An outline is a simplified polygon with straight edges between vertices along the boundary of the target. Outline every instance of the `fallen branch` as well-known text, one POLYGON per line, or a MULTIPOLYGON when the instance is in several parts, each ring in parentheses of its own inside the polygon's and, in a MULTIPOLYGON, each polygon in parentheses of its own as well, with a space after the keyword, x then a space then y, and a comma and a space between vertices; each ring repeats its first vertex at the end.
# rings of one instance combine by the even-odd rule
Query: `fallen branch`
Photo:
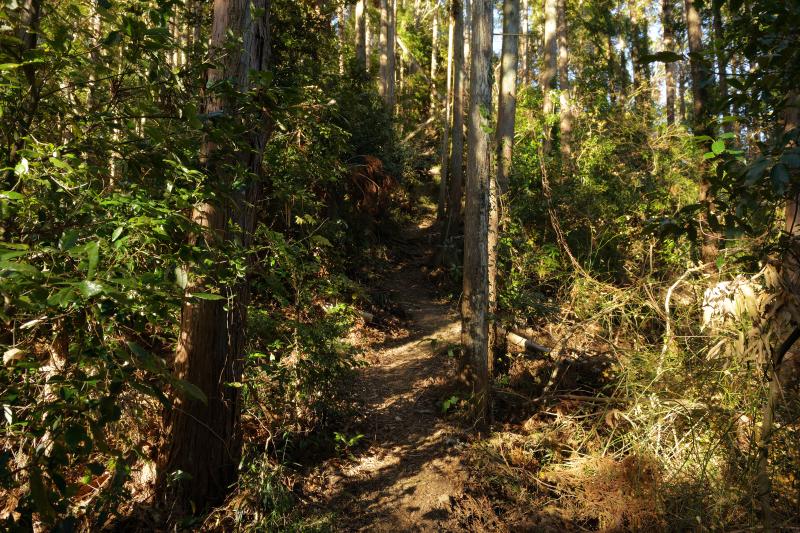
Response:
POLYGON ((547 353, 551 351, 551 348, 539 344, 525 337, 514 331, 509 331, 502 328, 498 327, 497 330, 499 338, 505 338, 508 343, 524 350, 527 351, 539 353, 547 353))

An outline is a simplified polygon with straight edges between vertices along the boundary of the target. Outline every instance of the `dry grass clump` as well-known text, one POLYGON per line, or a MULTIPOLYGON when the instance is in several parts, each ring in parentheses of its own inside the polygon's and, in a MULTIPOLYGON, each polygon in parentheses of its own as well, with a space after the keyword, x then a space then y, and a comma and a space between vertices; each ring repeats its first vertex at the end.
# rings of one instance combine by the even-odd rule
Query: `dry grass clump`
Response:
MULTIPOLYGON (((793 312, 791 302, 779 297, 775 271, 766 269, 754 277, 723 275, 713 282, 702 269, 695 268, 666 282, 642 278, 625 289, 582 277, 564 292, 561 319, 540 326, 538 339, 549 339, 554 349, 549 358, 515 360, 497 388, 496 419, 503 423, 502 430, 472 448, 470 498, 488 498, 494 516, 477 521, 485 524, 498 520, 511 530, 669 531, 742 529, 763 526, 762 500, 756 490, 764 406, 769 384, 765 364, 776 344, 785 337, 793 312)), ((800 409, 797 381, 785 373, 766 470, 771 481, 769 498, 776 523, 784 527, 799 525, 800 487, 797 483, 800 409)))

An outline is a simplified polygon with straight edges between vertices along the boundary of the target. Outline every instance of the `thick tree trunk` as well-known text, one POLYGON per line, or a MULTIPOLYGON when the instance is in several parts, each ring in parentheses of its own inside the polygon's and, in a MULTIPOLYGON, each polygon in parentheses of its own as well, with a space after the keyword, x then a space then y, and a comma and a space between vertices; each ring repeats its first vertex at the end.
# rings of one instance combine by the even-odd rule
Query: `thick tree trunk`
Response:
POLYGON ((443 112, 443 124, 441 146, 440 169, 440 180, 437 215, 438 220, 445 220, 446 212, 449 178, 450 138, 451 114, 453 95, 453 63, 455 28, 456 24, 455 15, 451 13, 449 22, 446 81, 446 89, 443 112))
POLYGON ((358 0, 355 10, 355 51, 356 59, 360 68, 366 70, 367 66, 366 43, 366 20, 367 16, 366 9, 366 0, 358 0))
MULTIPOLYGON (((690 65, 692 81, 693 111, 692 121, 694 134, 698 136, 711 136, 712 132, 709 125, 708 106, 709 101, 708 92, 709 73, 702 58, 703 54, 701 19, 694 0, 685 0, 685 11, 689 48, 691 53, 690 58, 690 65)), ((699 217, 700 227, 703 237, 700 256, 703 261, 709 263, 714 261, 718 252, 718 237, 709 227, 707 214, 711 209, 713 199, 707 174, 707 165, 702 165, 698 199, 699 203, 704 205, 705 210, 699 217)), ((705 141, 701 144, 705 148, 709 148, 710 143, 705 141)))
MULTIPOLYGON (((666 105, 666 117, 668 126, 674 124, 675 120, 675 79, 676 63, 669 62, 665 64, 665 83, 666 105)), ((662 21, 663 43, 664 51, 670 52, 674 52, 674 38, 673 19, 672 12, 673 8, 672 4, 673 0, 662 0, 662 21)))
POLYGON ((489 194, 491 171, 491 144, 490 140, 491 92, 490 75, 492 47, 492 0, 473 0, 471 44, 472 48, 470 84, 470 92, 464 247, 462 326, 462 341, 466 365, 465 373, 473 389, 478 425, 485 427, 489 413, 490 369, 488 295, 488 240, 489 194))
POLYGON ((568 50, 568 33, 565 0, 558 0, 558 25, 557 29, 558 49, 558 62, 560 97, 560 149, 563 170, 567 170, 571 168, 572 151, 571 147, 573 119, 573 112, 570 99, 571 89, 568 70, 569 61, 568 50))
POLYGON ((455 231, 461 222, 463 187, 464 116, 465 112, 463 103, 464 95, 464 86, 466 77, 464 61, 464 33, 463 29, 464 11, 461 0, 452 0, 452 11, 454 19, 454 37, 453 108, 453 119, 452 142, 450 166, 451 179, 448 206, 448 223, 449 231, 455 231))
MULTIPOLYGON (((767 396, 762 412, 762 417, 758 441, 758 459, 756 471, 756 495, 759 500, 763 531, 774 531, 774 519, 771 503, 771 478, 769 474, 769 452, 775 424, 776 410, 783 396, 785 372, 781 372, 784 354, 775 349, 772 360, 768 364, 767 374, 769 378, 769 384, 767 396)), ((785 289, 795 294, 800 293, 800 213, 798 209, 800 202, 800 193, 794 188, 785 204, 785 230, 789 237, 789 247, 784 253, 782 273, 785 289)), ((786 106, 783 112, 784 125, 783 132, 788 133, 800 127, 800 99, 795 91, 787 96, 786 106)), ((788 146, 792 147, 797 143, 791 142, 788 146)))
MULTIPOLYGON (((228 385, 241 381, 249 287, 245 280, 221 289, 228 301, 213 301, 191 298, 188 293, 209 292, 204 279, 195 279, 189 285, 182 312, 180 333, 175 358, 176 377, 198 386, 207 399, 207 405, 180 393, 168 415, 166 445, 162 455, 160 485, 163 497, 176 500, 184 510, 190 504, 199 509, 221 502, 236 478, 241 448, 239 389, 228 385), (187 481, 170 483, 170 478, 178 470, 192 477, 187 481)), ((241 53, 222 56, 220 68, 208 70, 209 82, 229 79, 239 91, 249 90, 249 71, 265 70, 269 57, 269 0, 215 0, 210 48, 213 53, 219 53, 228 45, 228 34, 243 36, 241 53), (252 18, 251 6, 265 14, 256 19, 252 18)), ((237 240, 246 248, 252 235, 255 219, 253 206, 258 200, 260 191, 257 185, 251 185, 237 191, 227 203, 209 202, 197 205, 191 218, 205 230, 197 238, 213 248, 222 240, 237 240)), ((265 116, 260 128, 242 140, 247 147, 244 152, 231 154, 218 149, 212 140, 207 140, 202 150, 209 174, 223 187, 231 186, 231 177, 227 176, 229 165, 241 165, 254 174, 259 174, 269 124, 265 116)), ((234 120, 235 104, 212 95, 206 102, 205 113, 222 113, 234 120)))
POLYGON ((543 53, 543 63, 540 74, 540 86, 543 92, 543 119, 544 123, 543 148, 545 154, 550 154, 552 147, 552 127, 548 125, 549 117, 553 114, 554 108, 552 97, 552 91, 555 87, 557 68, 557 0, 544 0, 544 30, 543 53))

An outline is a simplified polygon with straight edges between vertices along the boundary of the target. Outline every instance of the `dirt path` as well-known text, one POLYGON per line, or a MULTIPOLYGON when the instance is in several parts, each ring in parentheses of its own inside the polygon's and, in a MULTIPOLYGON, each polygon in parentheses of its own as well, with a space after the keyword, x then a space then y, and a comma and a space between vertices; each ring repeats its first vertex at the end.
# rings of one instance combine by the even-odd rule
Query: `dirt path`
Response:
POLYGON ((451 303, 437 299, 427 273, 431 219, 426 219, 421 226, 408 231, 393 270, 385 274, 381 288, 390 294, 390 299, 401 306, 407 316, 400 333, 387 335, 385 339, 369 348, 368 358, 372 364, 360 370, 354 387, 363 402, 363 421, 359 426, 359 432, 365 434, 369 447, 338 467, 328 478, 328 509, 335 511, 337 528, 342 531, 445 531, 458 529, 451 515, 451 503, 461 492, 466 475, 459 461, 464 442, 464 431, 440 417, 442 401, 452 386, 452 362, 445 347, 458 342, 460 329, 457 316, 451 303))

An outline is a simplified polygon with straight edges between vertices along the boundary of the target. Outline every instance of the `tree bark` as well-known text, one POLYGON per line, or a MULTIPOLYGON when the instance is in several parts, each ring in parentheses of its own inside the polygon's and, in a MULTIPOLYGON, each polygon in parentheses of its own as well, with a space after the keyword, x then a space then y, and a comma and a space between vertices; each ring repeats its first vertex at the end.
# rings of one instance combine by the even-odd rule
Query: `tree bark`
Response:
MULTIPOLYGON (((665 83, 666 105, 666 119, 668 125, 673 125, 675 121, 675 80, 676 62, 667 62, 665 65, 665 83)), ((674 47, 673 9, 672 0, 662 0, 662 21, 663 43, 664 51, 670 52, 674 52, 674 47)))
POLYGON ((552 148, 552 128, 549 124, 549 120, 554 110, 554 104, 552 98, 552 91, 555 87, 557 68, 557 0, 544 0, 544 30, 543 53, 543 63, 540 75, 540 86, 543 92, 543 119, 544 123, 543 148, 545 154, 549 155, 552 148))
MULTIPOLYGON (((711 136, 712 132, 709 125, 708 102, 708 83, 710 79, 708 70, 703 61, 703 52, 701 19, 694 0, 685 0, 685 12, 689 47, 690 51, 690 65, 692 81, 693 113, 692 121, 694 134, 698 136, 711 136)), ((703 237, 700 254, 703 262, 710 263, 714 261, 718 252, 718 236, 709 228, 707 214, 711 209, 713 198, 710 188, 707 165, 704 163, 701 167, 701 174, 698 198, 698 203, 705 205, 705 211, 701 212, 699 219, 700 227, 703 237)), ((710 144, 707 140, 700 144, 706 149, 702 150, 707 153, 710 144)))
POLYGON ((395 44, 396 40, 395 35, 395 0, 381 0, 380 9, 381 26, 380 43, 380 93, 389 112, 393 114, 395 103, 395 44))
POLYGON ((491 90, 490 77, 492 46, 492 0, 473 0, 471 43, 472 49, 470 83, 470 93, 464 246, 462 325, 462 341, 466 363, 465 374, 471 385, 474 394, 477 424, 485 428, 489 412, 490 376, 488 274, 488 233, 489 193, 491 169, 490 125, 491 107, 491 90))
MULTIPOLYGON (((175 358, 175 373, 178 378, 193 384, 201 390, 207 399, 207 405, 180 393, 168 415, 166 444, 162 454, 159 485, 162 496, 178 502, 179 508, 188 509, 189 502, 198 509, 221 502, 236 479, 241 450, 240 411, 240 390, 228 384, 241 381, 249 287, 246 279, 221 289, 227 301, 203 300, 189 297, 190 293, 208 291, 206 280, 194 279, 189 286, 182 310, 180 333, 175 358), (169 483, 170 476, 179 470, 191 476, 191 481, 169 483)), ((249 72, 265 70, 269 60, 269 0, 214 0, 210 50, 219 56, 218 67, 208 71, 209 83, 229 78, 240 93, 250 89, 249 72), (221 54, 228 45, 228 35, 243 36, 240 54, 221 54), (254 20, 251 6, 263 14, 254 20)), ((210 201, 197 205, 191 219, 205 231, 196 238, 205 242, 206 247, 213 248, 223 241, 240 241, 245 249, 249 245, 255 222, 254 204, 258 201, 260 190, 257 182, 235 191, 225 203, 210 201)), ((265 115, 259 122, 260 127, 241 140, 247 149, 234 155, 219 149, 209 138, 201 150, 208 172, 223 189, 233 184, 227 169, 232 165, 240 165, 253 174, 260 174, 262 158, 269 127, 268 119, 265 115)), ((234 102, 211 94, 204 105, 206 114, 218 113, 236 120, 234 102)))
POLYGON ((466 77, 464 61, 464 33, 463 29, 464 11, 461 0, 452 0, 452 9, 454 20, 454 43, 453 102, 453 119, 452 142, 450 166, 451 179, 448 206, 448 232, 457 229, 461 222, 463 187, 464 110, 463 100, 464 94, 464 85, 466 77))
MULTIPOLYGON (((756 471, 756 495, 759 500, 763 531, 773 531, 775 526, 771 503, 771 479, 769 473, 769 451, 774 430, 775 412, 783 395, 782 377, 785 380, 782 370, 784 353, 779 350, 774 350, 773 357, 768 363, 767 374, 769 378, 769 384, 767 396, 762 412, 762 418, 758 441, 758 459, 756 471)), ((800 202, 800 193, 794 188, 786 200, 785 211, 785 230, 789 237, 788 248, 784 253, 782 269, 782 274, 785 290, 795 294, 800 293, 800 213, 798 209, 800 202)), ((800 127, 800 99, 795 91, 788 95, 786 105, 783 111, 784 134, 788 134, 800 127)), ((788 147, 793 147, 797 144, 793 141, 788 143, 788 147)))
POLYGON ((337 6, 337 34, 339 49, 339 72, 342 76, 345 72, 345 55, 344 51, 346 42, 345 37, 345 9, 344 5, 337 6))
POLYGON ((444 220, 446 216, 446 211, 449 177, 450 139, 451 117, 451 110, 453 95, 453 63, 455 28, 456 24, 455 19, 455 14, 451 13, 449 17, 448 47, 447 56, 446 85, 446 90, 443 111, 443 124, 441 146, 440 169, 440 180, 437 215, 438 220, 444 220))
MULTIPOLYGON (((727 80, 728 60, 724 49, 725 43, 725 38, 722 17, 720 0, 712 0, 713 23, 718 74, 717 78, 720 102, 720 107, 723 117, 730 115, 730 107, 728 103, 728 91, 727 80)), ((722 123, 724 132, 733 132, 732 123, 728 121, 722 123)))
POLYGON ((571 168, 572 149, 571 148, 573 119, 573 112, 570 99, 571 89, 568 68, 569 63, 568 46, 568 34, 565 0, 558 0, 558 20, 557 29, 558 51, 558 62, 560 97, 560 151, 563 170, 567 170, 571 168))
POLYGON ((520 51, 521 61, 522 84, 526 88, 530 86, 530 52, 531 48, 530 43, 530 0, 522 0, 522 40, 520 44, 521 52, 520 51))
POLYGON ((683 62, 679 62, 676 66, 679 81, 678 88, 679 110, 679 118, 681 123, 685 123, 687 119, 687 114, 686 99, 685 95, 686 91, 686 79, 685 66, 683 62))
POLYGON ((358 0, 355 11, 355 52, 357 63, 361 69, 366 70, 367 66, 366 43, 366 20, 367 16, 366 9, 366 0, 358 0))
POLYGON ((504 0, 503 7, 503 31, 500 84, 498 103, 497 136, 498 159, 497 172, 497 180, 500 194, 504 195, 508 190, 508 182, 511 169, 515 126, 517 75, 520 25, 519 0, 504 0))
POLYGON ((431 82, 430 91, 430 116, 436 116, 438 107, 438 93, 436 85, 436 78, 438 70, 438 66, 439 30, 439 13, 438 6, 434 5, 432 25, 432 40, 431 57, 430 78, 431 82))

